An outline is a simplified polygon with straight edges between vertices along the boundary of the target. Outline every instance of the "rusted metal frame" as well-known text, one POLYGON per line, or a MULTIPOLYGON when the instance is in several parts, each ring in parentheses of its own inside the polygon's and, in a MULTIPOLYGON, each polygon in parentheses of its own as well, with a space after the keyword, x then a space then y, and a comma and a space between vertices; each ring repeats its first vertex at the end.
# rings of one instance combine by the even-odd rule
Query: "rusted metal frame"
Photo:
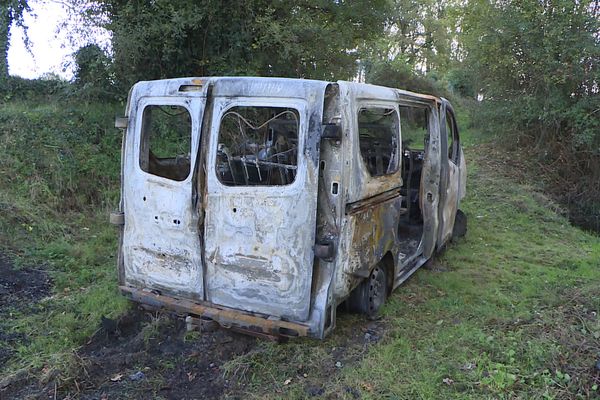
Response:
POLYGON ((349 215, 374 207, 380 204, 396 197, 400 196, 401 187, 396 188, 392 189, 368 198, 350 203, 346 204, 346 214, 349 215))
POLYGON ((118 286, 122 293, 134 301, 161 309, 165 309, 180 313, 197 315, 209 318, 217 322, 223 327, 230 328, 240 329, 246 332, 253 332, 277 336, 286 336, 290 337, 301 336, 308 336, 310 333, 310 328, 306 325, 298 323, 269 318, 268 316, 245 312, 224 307, 218 307, 200 302, 194 302, 189 300, 176 298, 144 291, 124 286, 118 286))
POLYGON ((207 183, 206 173, 207 169, 206 165, 210 139, 210 132, 212 123, 214 99, 213 92, 213 83, 209 81, 206 93, 206 100, 203 115, 203 120, 200 125, 200 138, 197 151, 197 164, 194 171, 194 176, 192 180, 192 185, 195 190, 196 196, 194 208, 198 215, 198 232, 202 249, 201 253, 202 273, 202 284, 204 300, 206 299, 208 289, 206 281, 207 268, 206 259, 204 248, 205 244, 204 237, 205 208, 207 203, 207 183))

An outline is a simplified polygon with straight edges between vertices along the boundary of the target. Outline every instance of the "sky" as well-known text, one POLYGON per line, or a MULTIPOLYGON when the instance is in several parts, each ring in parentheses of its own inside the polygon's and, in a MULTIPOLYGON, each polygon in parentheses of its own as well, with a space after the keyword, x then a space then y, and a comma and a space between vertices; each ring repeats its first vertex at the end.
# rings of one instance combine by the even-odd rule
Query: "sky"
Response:
POLYGON ((29 0, 29 4, 33 12, 24 16, 25 24, 28 28, 28 35, 31 42, 31 53, 27 51, 24 42, 24 37, 22 29, 15 26, 12 27, 8 53, 9 74, 27 78, 36 78, 47 73, 55 73, 66 79, 71 79, 73 75, 72 65, 65 69, 63 64, 69 61, 71 55, 75 50, 69 41, 66 32, 58 32, 58 27, 68 16, 64 6, 51 0, 29 0))

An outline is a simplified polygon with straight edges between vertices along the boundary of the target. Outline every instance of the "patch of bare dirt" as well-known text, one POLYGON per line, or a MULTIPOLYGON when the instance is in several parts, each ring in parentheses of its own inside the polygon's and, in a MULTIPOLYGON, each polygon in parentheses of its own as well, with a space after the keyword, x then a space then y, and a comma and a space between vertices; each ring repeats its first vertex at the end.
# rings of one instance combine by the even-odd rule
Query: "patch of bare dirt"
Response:
POLYGON ((68 377, 60 377, 60 372, 42 371, 41 376, 16 383, 0 393, 0 400, 18 398, 45 399, 51 398, 97 400, 162 398, 167 399, 218 399, 229 384, 221 370, 223 363, 250 350, 257 343, 255 338, 222 329, 201 333, 186 333, 184 319, 164 314, 152 313, 140 310, 132 310, 117 320, 103 319, 96 334, 77 353, 77 369, 67 373, 68 377), (44 380, 44 373, 50 377, 44 380))
POLYGON ((222 329, 201 333, 186 333, 185 324, 181 318, 140 312, 132 312, 119 319, 115 331, 101 329, 79 353, 85 368, 76 385, 81 389, 80 397, 84 399, 95 399, 100 398, 121 399, 160 397, 170 399, 215 399, 220 397, 228 383, 223 377, 221 369, 222 364, 234 357, 250 350, 257 343, 255 338, 222 329))
POLYGON ((44 268, 36 268, 30 267, 20 268, 16 268, 9 258, 0 252, 0 312, 4 311, 8 308, 15 308, 20 309, 33 303, 49 295, 51 286, 50 280, 44 268))
MULTIPOLYGON (((0 377, 0 399, 71 399, 98 400, 159 398, 164 399, 197 399, 246 398, 246 394, 257 393, 250 380, 255 366, 248 364, 245 374, 225 374, 224 365, 242 355, 250 355, 260 350, 260 339, 224 329, 217 329, 207 332, 186 332, 184 318, 145 311, 139 308, 132 310, 117 320, 103 318, 98 323, 98 330, 76 353, 76 367, 69 371, 47 368, 40 371, 18 371, 12 376, 0 377)), ((348 366, 360 361, 370 345, 379 342, 385 335, 385 320, 369 321, 342 312, 338 317, 338 326, 329 341, 334 346, 326 359, 318 359, 311 365, 295 365, 294 354, 302 345, 295 346, 293 339, 287 346, 291 349, 280 353, 282 366, 289 369, 291 376, 297 375, 297 381, 303 380, 303 389, 308 397, 327 397, 326 389, 331 378, 348 366)), ((51 283, 44 269, 28 268, 16 269, 8 258, 0 255, 0 317, 16 311, 35 312, 35 303, 50 294, 51 283)), ((0 364, 11 358, 14 347, 19 343, 26 343, 27 338, 4 329, 0 319, 0 364)), ((358 388, 343 388, 345 396, 358 394, 358 388)), ((263 388, 268 391, 277 390, 277 382, 273 387, 263 388)), ((266 362, 280 362, 267 356, 266 362)))
MULTIPOLYGON (((5 365, 10 359, 14 353, 14 347, 27 339, 21 334, 12 332, 8 325, 10 319, 11 313, 18 312, 35 312, 35 306, 38 301, 50 294, 51 282, 44 268, 25 267, 27 268, 16 268, 8 256, 0 252, 0 366, 5 365)), ((0 399, 2 399, 1 392, 0 393, 0 399)))

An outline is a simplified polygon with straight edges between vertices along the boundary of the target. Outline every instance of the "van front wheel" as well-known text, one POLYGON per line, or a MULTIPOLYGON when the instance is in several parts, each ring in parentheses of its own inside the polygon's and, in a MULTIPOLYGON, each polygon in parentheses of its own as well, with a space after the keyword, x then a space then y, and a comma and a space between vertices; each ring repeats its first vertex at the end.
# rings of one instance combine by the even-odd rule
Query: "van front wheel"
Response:
POLYGON ((350 311, 358 312, 367 315, 367 317, 372 318, 376 316, 385 302, 387 297, 387 282, 385 269, 381 263, 373 268, 368 278, 362 281, 359 285, 350 295, 348 302, 350 311))

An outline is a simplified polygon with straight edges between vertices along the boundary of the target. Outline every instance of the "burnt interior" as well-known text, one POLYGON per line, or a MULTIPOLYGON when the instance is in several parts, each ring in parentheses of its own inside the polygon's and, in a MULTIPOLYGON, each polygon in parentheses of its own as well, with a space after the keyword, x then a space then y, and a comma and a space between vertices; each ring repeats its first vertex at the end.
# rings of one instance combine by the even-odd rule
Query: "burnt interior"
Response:
POLYGON ((398 145, 397 140, 398 134, 398 116, 395 109, 391 108, 387 108, 370 107, 360 109, 358 117, 360 152, 368 171, 371 176, 381 176, 394 173, 398 170, 398 145))
POLYGON ((297 169, 297 163, 299 123, 299 115, 296 109, 278 107, 237 106, 226 111, 221 120, 219 132, 216 166, 217 176, 222 183, 229 186, 247 186, 258 185, 269 186, 290 184, 295 180, 297 169))
POLYGON ((402 252, 409 256, 417 252, 423 233, 423 217, 421 207, 421 190, 423 166, 429 139, 428 126, 428 111, 425 107, 409 106, 399 106, 403 153, 402 158, 402 171, 403 185, 401 189, 403 213, 399 221, 398 230, 402 252))

